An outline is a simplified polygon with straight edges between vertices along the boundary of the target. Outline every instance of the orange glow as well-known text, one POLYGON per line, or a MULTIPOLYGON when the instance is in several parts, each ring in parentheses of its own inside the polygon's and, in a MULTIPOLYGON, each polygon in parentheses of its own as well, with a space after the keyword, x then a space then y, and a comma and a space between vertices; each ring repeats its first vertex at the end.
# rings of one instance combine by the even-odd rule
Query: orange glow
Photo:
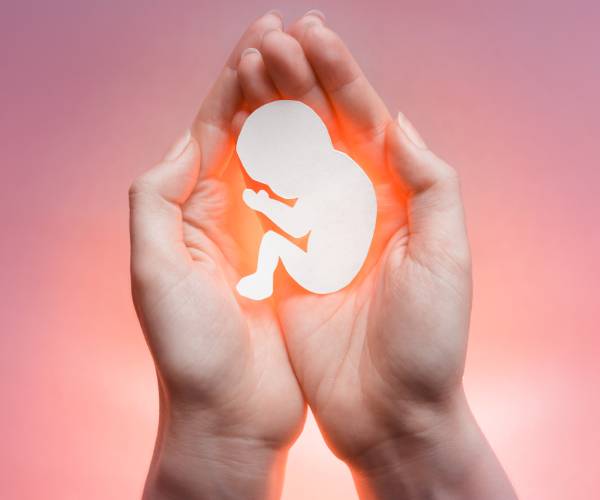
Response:
MULTIPOLYGON (((140 14, 139 3, 107 1, 90 8, 88 1, 37 2, 35 12, 23 1, 4 6, 0 27, 7 40, 3 69, 2 149, 2 245, 0 356, 3 444, 0 453, 0 498, 124 499, 139 498, 152 453, 157 421, 157 397, 154 368, 130 301, 127 188, 134 177, 152 165, 189 123, 237 35, 267 5, 259 2, 216 2, 152 3, 140 14)), ((367 3, 326 0, 319 5, 350 46, 392 111, 401 107, 435 151, 460 171, 474 261, 475 294, 465 384, 474 413, 524 500, 589 500, 597 486, 600 408, 597 386, 599 344, 597 311, 600 255, 597 152, 600 68, 597 61, 599 4, 583 0, 575 9, 566 2, 394 2, 374 0, 367 3)), ((356 497, 348 471, 328 450, 311 419, 290 454, 283 499, 348 500, 356 497)), ((239 267, 251 269, 262 230, 257 220, 242 224, 237 216, 227 221, 236 227, 249 253, 239 267)), ((277 5, 289 19, 313 6, 285 0, 277 5)), ((239 202, 244 179, 237 178, 232 190, 239 202)))

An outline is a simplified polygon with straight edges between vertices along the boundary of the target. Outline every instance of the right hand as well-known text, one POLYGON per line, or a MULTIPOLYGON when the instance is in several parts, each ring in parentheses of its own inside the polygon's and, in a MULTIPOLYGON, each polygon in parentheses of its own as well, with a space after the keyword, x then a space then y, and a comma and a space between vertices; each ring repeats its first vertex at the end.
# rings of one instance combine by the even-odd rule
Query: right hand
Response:
POLYGON ((512 488, 469 410, 461 387, 470 311, 471 289, 471 264, 457 174, 429 150, 405 117, 394 120, 341 39, 314 13, 298 21, 287 34, 273 31, 264 37, 258 51, 243 56, 238 71, 247 101, 256 107, 277 97, 301 100, 317 111, 327 124, 336 146, 351 155, 368 172, 378 194, 378 220, 370 261, 351 285, 337 293, 319 296, 290 287, 291 294, 279 294, 279 311, 292 364, 308 402, 331 449, 351 467, 362 498, 413 498, 514 499, 512 488))
POLYGON ((130 189, 131 273, 134 304, 156 365, 159 385, 160 407, 159 436, 145 491, 145 498, 275 498, 279 495, 286 452, 301 430, 305 415, 305 404, 288 359, 278 322, 269 304, 248 303, 234 294, 233 287, 238 280, 236 245, 225 229, 225 208, 228 204, 228 187, 219 177, 232 152, 231 121, 241 105, 241 94, 235 68, 241 52, 260 41, 265 31, 282 28, 278 15, 267 14, 255 22, 243 36, 209 95, 203 103, 193 126, 193 132, 180 140, 160 163, 136 179, 130 189))

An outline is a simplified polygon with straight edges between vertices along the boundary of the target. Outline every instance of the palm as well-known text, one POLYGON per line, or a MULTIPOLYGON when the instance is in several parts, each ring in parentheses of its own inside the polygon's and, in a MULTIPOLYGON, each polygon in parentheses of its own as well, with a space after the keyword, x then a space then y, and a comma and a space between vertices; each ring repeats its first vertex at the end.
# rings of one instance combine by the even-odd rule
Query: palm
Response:
POLYGON ((446 278, 441 278, 408 255, 406 231, 403 226, 393 234, 384 254, 367 276, 350 288, 327 297, 299 295, 286 299, 281 310, 291 360, 309 403, 332 448, 343 457, 353 457, 390 438, 384 423, 378 416, 394 414, 401 420, 403 400, 414 401, 415 397, 434 398, 460 379, 465 338, 457 337, 453 332, 466 330, 452 321, 453 316, 430 304, 446 304, 447 311, 465 309, 463 289, 468 286, 468 278, 457 272, 452 281, 447 268, 441 271, 446 278), (311 315, 307 317, 305 310, 311 310, 311 315), (349 422, 341 426, 340 421, 349 422))
POLYGON ((239 307, 230 284, 235 283, 237 274, 233 262, 237 245, 224 230, 224 213, 219 207, 226 207, 227 188, 224 182, 213 179, 204 181, 191 195, 182 210, 184 243, 189 257, 187 266, 183 267, 177 276, 170 275, 168 284, 156 292, 161 298, 153 312, 167 327, 153 335, 153 344, 166 380, 185 392, 187 397, 211 401, 211 405, 224 410, 225 418, 221 420, 222 431, 227 432, 226 426, 228 422, 246 436, 253 436, 275 442, 286 442, 297 429, 303 410, 302 398, 289 364, 277 321, 270 307, 265 304, 255 304, 239 307), (239 416, 235 411, 240 408, 244 409, 243 427, 239 423, 239 416))
MULTIPOLYGON (((399 149, 410 153, 410 148, 394 146, 390 149, 390 130, 395 133, 391 118, 384 104, 370 86, 341 40, 317 20, 307 16, 290 28, 291 36, 281 33, 270 33, 262 41, 259 53, 242 59, 238 71, 247 100, 255 106, 278 97, 300 99, 318 111, 327 124, 336 147, 350 154, 368 173, 375 186, 378 203, 378 222, 370 256, 363 271, 348 288, 332 295, 319 296, 302 293, 287 294, 279 301, 278 308, 292 365, 316 418, 331 446, 340 456, 354 456, 388 438, 382 415, 399 420, 403 398, 428 397, 428 391, 442 391, 460 377, 466 330, 468 311, 470 284, 468 269, 465 273, 452 257, 453 251, 445 244, 463 236, 455 231, 460 224, 451 221, 461 219, 452 214, 448 227, 453 237, 442 234, 438 244, 423 244, 423 237, 410 230, 408 222, 418 222, 419 195, 410 200, 405 181, 418 187, 411 178, 399 175, 411 158, 397 158, 399 149), (460 300, 460 311, 467 311, 458 321, 450 312, 460 300)), ((428 213, 438 209, 429 201, 428 213)))
POLYGON ((240 52, 260 39, 265 31, 282 24, 277 16, 267 14, 255 22, 242 37, 219 78, 201 107, 193 127, 194 140, 188 140, 183 151, 170 152, 164 162, 141 176, 131 187, 132 269, 134 301, 156 364, 163 394, 189 408, 211 416, 207 425, 219 425, 213 431, 219 435, 264 440, 275 446, 288 446, 298 433, 304 416, 305 404, 290 365, 276 317, 268 304, 250 304, 238 302, 230 286, 238 280, 240 237, 232 238, 226 221, 236 220, 235 204, 230 203, 233 191, 242 184, 240 173, 233 180, 223 175, 230 161, 232 141, 230 123, 240 104, 240 93, 232 61, 238 61, 240 52))
MULTIPOLYGON (((292 364, 309 403, 332 448, 345 456, 355 455, 379 438, 372 433, 379 428, 373 425, 375 416, 365 409, 375 409, 391 392, 392 386, 402 379, 402 374, 397 372, 397 363, 384 363, 387 357, 373 351, 402 351, 403 341, 396 327, 405 323, 410 317, 390 317, 385 310, 392 301, 391 294, 415 293, 414 283, 400 282, 392 290, 389 278, 406 266, 407 234, 404 209, 396 199, 394 181, 390 176, 374 175, 370 173, 375 185, 378 201, 378 225, 374 238, 372 255, 366 269, 349 287, 335 294, 322 296, 299 293, 285 298, 280 305, 280 313, 292 364), (352 426, 339 426, 340 419, 352 422, 352 426), (363 438, 364 444, 357 440, 356 436, 363 438)), ((366 137, 358 153, 340 139, 335 146, 356 158, 370 158, 370 166, 374 161, 385 162, 384 140, 381 134, 366 137)), ((415 316, 413 310, 407 316, 415 316)))

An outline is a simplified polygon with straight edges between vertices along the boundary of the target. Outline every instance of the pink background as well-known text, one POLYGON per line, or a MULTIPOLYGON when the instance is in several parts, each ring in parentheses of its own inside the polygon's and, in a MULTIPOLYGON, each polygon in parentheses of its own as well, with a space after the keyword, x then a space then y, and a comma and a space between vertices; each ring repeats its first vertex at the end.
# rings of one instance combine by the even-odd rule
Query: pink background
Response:
MULTIPOLYGON (((1 178, 0 381, 0 498, 131 499, 140 494, 153 445, 157 416, 157 396, 152 365, 130 303, 128 275, 127 189, 132 177, 153 164, 186 126, 237 37, 252 18, 277 5, 260 1, 92 2, 63 0, 4 3, 0 23, 2 174, 1 178)), ((411 118, 435 150, 458 168, 462 176, 475 264, 475 298, 466 383, 473 409, 523 499, 588 499, 597 495, 600 405, 598 394, 600 239, 598 235, 600 167, 598 157, 600 102, 600 65, 598 59, 600 12, 597 2, 472 2, 329 1, 316 4, 290 1, 279 4, 287 19, 319 6, 348 43, 393 111, 400 108, 411 118)), ((326 449, 311 420, 290 455, 284 499, 354 499, 349 473, 326 449)))

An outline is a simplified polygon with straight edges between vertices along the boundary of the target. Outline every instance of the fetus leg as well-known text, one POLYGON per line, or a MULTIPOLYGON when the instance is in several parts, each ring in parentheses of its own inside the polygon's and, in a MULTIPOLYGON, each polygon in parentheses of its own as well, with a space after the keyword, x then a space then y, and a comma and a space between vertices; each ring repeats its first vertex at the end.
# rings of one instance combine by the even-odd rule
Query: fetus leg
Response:
POLYGON ((268 231, 263 237, 260 246, 256 272, 241 279, 236 286, 237 291, 241 295, 254 300, 262 300, 272 295, 273 289, 273 275, 280 259, 285 263, 292 261, 306 260, 307 254, 296 245, 281 235, 273 231, 268 231))

